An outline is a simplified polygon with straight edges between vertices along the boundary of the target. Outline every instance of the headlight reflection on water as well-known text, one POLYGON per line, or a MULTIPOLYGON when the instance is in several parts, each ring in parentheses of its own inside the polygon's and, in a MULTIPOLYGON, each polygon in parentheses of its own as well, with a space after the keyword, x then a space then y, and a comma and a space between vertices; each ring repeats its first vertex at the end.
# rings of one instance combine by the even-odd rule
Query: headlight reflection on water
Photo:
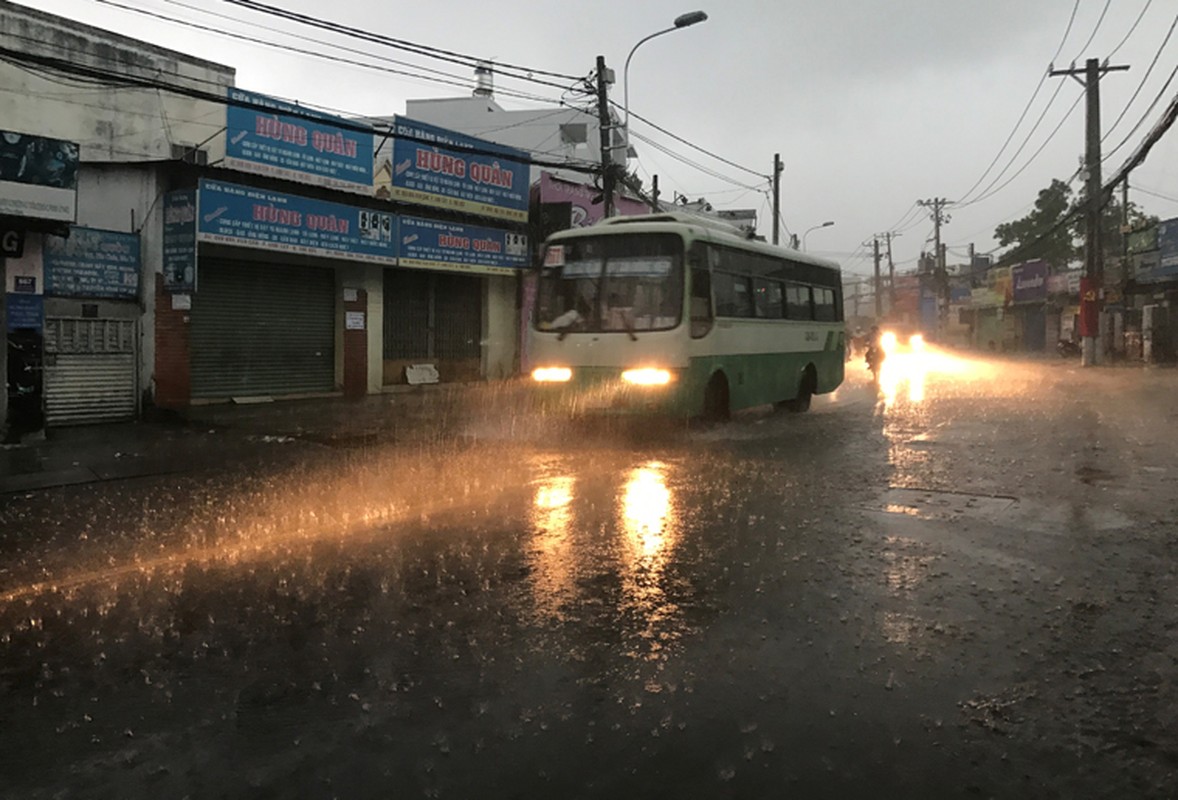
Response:
POLYGON ((623 519, 626 532, 637 554, 643 558, 657 554, 665 545, 665 535, 671 508, 671 494, 666 484, 661 463, 654 462, 650 465, 633 470, 626 485, 623 500, 623 519))

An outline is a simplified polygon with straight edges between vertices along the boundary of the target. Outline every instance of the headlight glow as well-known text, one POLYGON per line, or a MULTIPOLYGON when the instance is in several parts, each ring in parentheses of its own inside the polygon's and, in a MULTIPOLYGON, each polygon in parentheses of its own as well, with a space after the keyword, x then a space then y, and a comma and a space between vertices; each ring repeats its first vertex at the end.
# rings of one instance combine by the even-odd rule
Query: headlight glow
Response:
POLYGON ((540 382, 568 382, 572 376, 572 372, 570 368, 564 367, 542 367, 533 370, 532 375, 533 380, 540 382))
POLYGON ((668 370, 653 368, 641 368, 637 369, 626 370, 622 374, 623 380, 632 384, 646 386, 667 385, 671 380, 671 374, 668 370))

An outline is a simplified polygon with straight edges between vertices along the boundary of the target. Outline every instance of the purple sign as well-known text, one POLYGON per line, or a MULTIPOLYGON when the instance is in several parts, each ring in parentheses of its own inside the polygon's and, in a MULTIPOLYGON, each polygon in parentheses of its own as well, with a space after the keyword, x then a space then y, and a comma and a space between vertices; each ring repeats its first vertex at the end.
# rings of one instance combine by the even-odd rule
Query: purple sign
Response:
POLYGON ((1043 260, 1036 260, 1013 267, 1011 271, 1012 279, 1012 301, 1016 303, 1042 301, 1047 298, 1048 266, 1043 260))

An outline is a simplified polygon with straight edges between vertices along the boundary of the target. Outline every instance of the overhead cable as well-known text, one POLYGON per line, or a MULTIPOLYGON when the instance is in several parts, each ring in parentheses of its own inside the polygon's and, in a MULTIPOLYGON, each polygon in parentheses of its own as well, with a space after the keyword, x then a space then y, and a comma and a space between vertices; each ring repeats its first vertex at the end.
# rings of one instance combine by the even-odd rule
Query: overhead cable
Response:
MULTIPOLYGON (((1050 69, 1044 71, 1030 98, 1025 106, 1007 137, 990 163, 971 187, 960 195, 961 199, 960 204, 968 201, 968 196, 982 183, 1001 157, 1021 126, 1048 77, 1050 69)), ((1075 1, 1066 28, 1055 53, 1049 63, 1054 63, 1061 53, 1073 26, 1080 0, 1075 1)), ((1054 95, 1047 107, 1048 109, 1054 100, 1054 95)), ((1042 113, 1046 115, 1046 107, 1042 113)))
MULTIPOLYGON (((424 56, 473 68, 482 65, 486 59, 440 48, 420 44, 329 21, 316 17, 287 10, 252 0, 222 0, 227 3, 261 13, 355 38, 380 44, 424 56)), ((562 89, 564 85, 534 77, 540 75, 557 78, 567 81, 578 81, 581 77, 502 62, 496 62, 495 69, 497 73, 562 89)))

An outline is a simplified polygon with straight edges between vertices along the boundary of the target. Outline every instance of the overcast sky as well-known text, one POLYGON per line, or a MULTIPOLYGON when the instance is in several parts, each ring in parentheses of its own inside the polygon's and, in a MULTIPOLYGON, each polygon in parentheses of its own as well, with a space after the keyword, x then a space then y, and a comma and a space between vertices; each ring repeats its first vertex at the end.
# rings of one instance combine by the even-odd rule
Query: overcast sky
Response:
MULTIPOLYGON (((267 0, 272 5, 424 45, 570 76, 589 75, 599 54, 619 73, 611 98, 622 102, 622 66, 633 45, 688 10, 706 10, 708 21, 649 41, 637 51, 630 68, 630 110, 710 152, 767 177, 776 151, 783 159, 782 210, 785 227, 798 235, 828 219, 835 225, 809 233, 808 250, 840 260, 849 272, 870 273, 870 253, 861 245, 874 234, 895 229, 894 256, 901 269, 912 269, 933 228, 928 215, 913 208, 917 198, 975 202, 950 209, 951 221, 942 231, 953 263, 963 260, 968 243, 989 252, 995 224, 1027 214, 1040 188, 1075 175, 1084 146, 1083 88, 1070 77, 1043 78, 1054 56, 1057 69, 1093 57, 1132 67, 1100 81, 1107 177, 1123 163, 1178 91, 1178 77, 1162 90, 1178 66, 1178 32, 1161 48, 1178 15, 1173 0, 899 0, 890 4, 865 0, 603 0, 586 4, 533 0, 417 0, 267 0), (1039 86, 1022 125, 1015 126, 1039 86), (1013 130, 1014 137, 986 175, 1013 130)), ((154 19, 95 0, 36 0, 30 6, 235 67, 238 87, 356 114, 404 113, 406 99, 469 95, 469 89, 291 54, 154 19)), ((632 129, 709 170, 704 172, 637 140, 639 174, 659 176, 661 192, 706 198, 719 208, 757 208, 764 234, 771 230, 766 179, 709 157, 632 119, 632 129)), ((217 0, 116 0, 124 6, 337 55, 323 44, 284 38, 289 31, 442 71, 470 84, 468 68, 291 24, 217 0)), ((1131 177, 1131 200, 1164 219, 1178 216, 1178 125, 1131 177)), ((550 107, 563 93, 555 86, 497 77, 498 101, 508 109, 550 107), (539 95, 549 103, 510 98, 506 91, 539 95)))

